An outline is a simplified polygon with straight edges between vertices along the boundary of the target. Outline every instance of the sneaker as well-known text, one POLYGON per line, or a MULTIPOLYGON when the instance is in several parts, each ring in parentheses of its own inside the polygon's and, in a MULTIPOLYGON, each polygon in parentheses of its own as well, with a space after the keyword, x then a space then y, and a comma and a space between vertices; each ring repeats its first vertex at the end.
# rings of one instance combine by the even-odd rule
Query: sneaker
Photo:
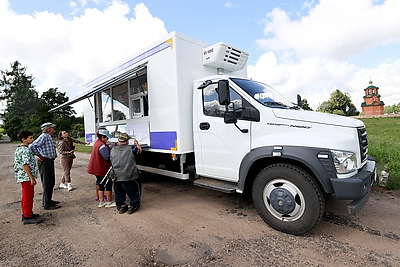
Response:
POLYGON ((112 207, 116 207, 116 203, 114 202, 110 202, 112 201, 108 202, 105 202, 105 207, 107 208, 112 207))
POLYGON ((63 189, 67 189, 68 187, 66 184, 62 183, 58 186, 58 188, 63 189))
POLYGON ((43 219, 39 217, 32 217, 30 218, 23 218, 23 223, 24 225, 29 224, 37 224, 43 222, 43 219))
POLYGON ((72 191, 73 189, 72 184, 71 183, 67 183, 67 187, 68 191, 72 191))
POLYGON ((119 212, 119 214, 122 214, 128 211, 128 207, 125 205, 123 205, 117 208, 119 212))
POLYGON ((104 202, 100 201, 98 205, 99 208, 104 207, 106 204, 106 202, 104 202))

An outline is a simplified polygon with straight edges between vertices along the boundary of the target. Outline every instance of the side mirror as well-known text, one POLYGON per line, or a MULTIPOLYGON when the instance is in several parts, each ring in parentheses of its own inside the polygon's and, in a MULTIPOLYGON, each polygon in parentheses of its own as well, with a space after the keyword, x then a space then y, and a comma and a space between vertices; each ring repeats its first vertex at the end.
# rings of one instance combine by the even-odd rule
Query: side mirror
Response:
POLYGON ((220 105, 224 105, 226 106, 230 104, 229 84, 228 80, 219 80, 218 83, 217 91, 219 99, 219 103, 220 105))
POLYGON ((237 117, 235 112, 233 111, 226 111, 224 114, 224 122, 228 124, 231 123, 236 123, 237 121, 237 117))
POLYGON ((255 121, 259 122, 260 120, 260 114, 258 110, 256 108, 252 107, 244 107, 246 108, 242 108, 240 119, 242 119, 246 120, 255 121))
POLYGON ((241 132, 244 133, 248 133, 248 129, 242 129, 236 124, 237 122, 237 116, 235 112, 236 111, 226 111, 224 114, 224 121, 226 124, 230 124, 230 123, 234 124, 237 129, 241 132))

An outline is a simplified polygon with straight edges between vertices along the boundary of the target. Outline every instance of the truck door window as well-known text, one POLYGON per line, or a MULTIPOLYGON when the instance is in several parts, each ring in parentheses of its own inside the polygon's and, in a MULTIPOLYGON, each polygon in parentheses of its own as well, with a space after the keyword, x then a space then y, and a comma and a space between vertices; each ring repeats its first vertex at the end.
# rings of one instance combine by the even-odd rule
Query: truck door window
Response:
MULTIPOLYGON (((203 111, 205 115, 210 116, 219 117, 223 117, 224 115, 225 110, 225 106, 219 104, 217 91, 216 93, 217 84, 211 84, 211 85, 203 89, 203 111)), ((234 108, 236 109, 242 107, 243 100, 241 96, 235 91, 231 88, 230 89, 230 97, 231 103, 228 107, 228 110, 233 111, 233 107, 232 103, 234 104, 234 108)))

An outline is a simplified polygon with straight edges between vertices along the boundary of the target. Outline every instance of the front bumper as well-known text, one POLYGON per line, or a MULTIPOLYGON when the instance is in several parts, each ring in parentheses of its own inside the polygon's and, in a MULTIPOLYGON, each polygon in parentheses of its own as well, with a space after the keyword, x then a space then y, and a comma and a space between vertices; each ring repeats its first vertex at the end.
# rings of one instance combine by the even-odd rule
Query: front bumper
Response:
POLYGON ((353 200, 348 206, 348 212, 350 215, 354 215, 358 213, 367 202, 371 192, 371 186, 375 183, 376 179, 376 165, 375 161, 371 158, 369 158, 364 166, 357 174, 350 178, 343 179, 333 178, 330 179, 336 196, 339 199, 344 199, 353 200))

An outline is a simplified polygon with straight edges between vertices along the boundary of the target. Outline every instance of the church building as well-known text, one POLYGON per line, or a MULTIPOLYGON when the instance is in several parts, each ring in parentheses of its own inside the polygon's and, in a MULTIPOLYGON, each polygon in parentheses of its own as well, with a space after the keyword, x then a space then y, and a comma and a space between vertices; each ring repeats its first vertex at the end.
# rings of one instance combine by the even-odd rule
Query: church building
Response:
POLYGON ((371 80, 368 87, 364 89, 365 94, 363 98, 364 98, 364 103, 363 101, 361 105, 362 109, 362 116, 368 116, 383 115, 384 113, 384 102, 380 100, 380 96, 378 92, 379 88, 373 85, 371 80))

